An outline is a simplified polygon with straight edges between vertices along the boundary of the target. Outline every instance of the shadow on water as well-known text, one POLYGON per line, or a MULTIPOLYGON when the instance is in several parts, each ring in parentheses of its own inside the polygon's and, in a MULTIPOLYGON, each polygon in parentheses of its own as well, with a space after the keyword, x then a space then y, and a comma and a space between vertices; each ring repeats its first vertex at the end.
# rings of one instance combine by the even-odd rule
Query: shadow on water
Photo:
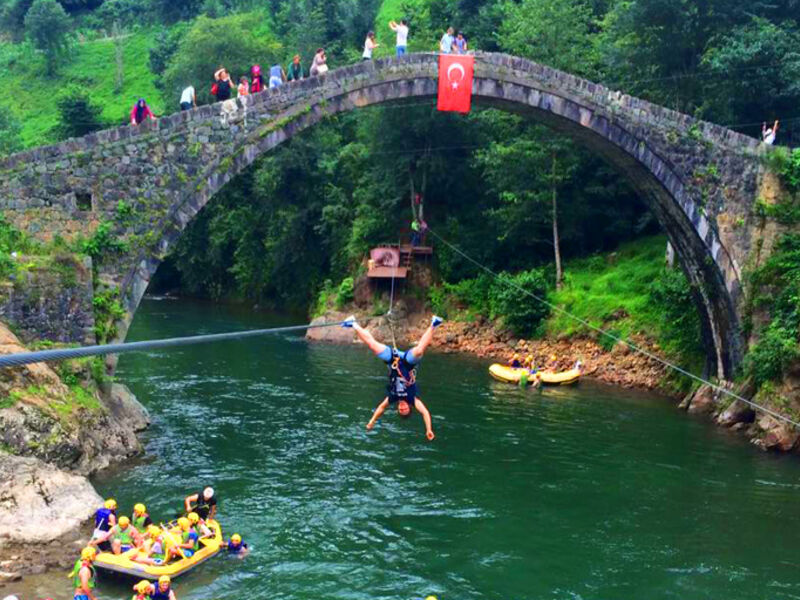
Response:
MULTIPOLYGON (((226 533, 240 532, 254 550, 246 560, 218 558, 178 581, 179 598, 281 599, 340 598, 349 600, 419 598, 434 592, 442 598, 507 600, 526 598, 679 599, 800 598, 800 580, 791 532, 800 525, 796 460, 759 453, 742 440, 681 413, 665 398, 592 383, 535 392, 491 381, 481 360, 430 353, 419 371, 421 394, 434 414, 437 440, 427 443, 419 416, 406 420, 388 413, 372 433, 363 428, 385 388, 384 367, 362 347, 309 344, 297 336, 281 336, 121 358, 119 374, 151 411, 154 426, 143 436, 149 458, 95 479, 100 493, 115 496, 125 509, 142 500, 156 517, 169 518, 179 509, 183 496, 210 482, 219 491, 221 518, 226 533)), ((183 301, 144 301, 131 331, 132 340, 286 324, 284 318, 183 301)), ((125 598, 131 594, 123 585, 102 583, 101 598, 125 598)), ((62 592, 66 579, 55 579, 62 592)))

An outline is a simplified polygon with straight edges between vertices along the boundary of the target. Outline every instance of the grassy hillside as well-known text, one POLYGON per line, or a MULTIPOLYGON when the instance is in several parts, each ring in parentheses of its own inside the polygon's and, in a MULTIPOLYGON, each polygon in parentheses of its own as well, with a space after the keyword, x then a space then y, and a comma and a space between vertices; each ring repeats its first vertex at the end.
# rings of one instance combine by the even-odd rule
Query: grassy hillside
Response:
POLYGON ((9 107, 22 125, 22 140, 26 148, 53 142, 55 138, 51 131, 58 121, 55 100, 66 85, 77 85, 87 90, 95 102, 103 108, 103 117, 116 125, 126 121, 130 108, 139 97, 144 97, 159 116, 165 111, 173 112, 176 107, 166 106, 155 86, 148 65, 148 51, 156 30, 139 30, 124 37, 122 41, 123 53, 123 87, 119 94, 114 93, 116 74, 115 44, 110 38, 75 44, 71 58, 52 79, 44 75, 44 58, 38 54, 31 57, 33 50, 26 44, 0 44, 0 67, 4 70, 3 81, 6 99, 16 99, 9 107))

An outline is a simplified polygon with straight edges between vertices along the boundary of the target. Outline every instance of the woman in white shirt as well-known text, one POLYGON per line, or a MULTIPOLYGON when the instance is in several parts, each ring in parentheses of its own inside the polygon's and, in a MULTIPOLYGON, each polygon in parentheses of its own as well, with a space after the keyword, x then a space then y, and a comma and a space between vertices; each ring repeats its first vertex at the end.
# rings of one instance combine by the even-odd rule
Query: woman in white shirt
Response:
POLYGON ((372 58, 374 48, 378 47, 379 45, 375 40, 375 34, 373 31, 369 31, 365 40, 364 47, 362 56, 362 60, 371 60, 372 58))

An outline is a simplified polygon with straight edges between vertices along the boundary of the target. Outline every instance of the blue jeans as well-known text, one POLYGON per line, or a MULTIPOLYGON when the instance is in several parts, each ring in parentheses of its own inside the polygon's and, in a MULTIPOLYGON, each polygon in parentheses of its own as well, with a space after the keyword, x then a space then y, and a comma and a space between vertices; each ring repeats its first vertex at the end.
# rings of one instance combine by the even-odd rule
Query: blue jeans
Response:
POLYGON ((406 54, 406 46, 396 46, 396 55, 398 56, 402 56, 406 54))

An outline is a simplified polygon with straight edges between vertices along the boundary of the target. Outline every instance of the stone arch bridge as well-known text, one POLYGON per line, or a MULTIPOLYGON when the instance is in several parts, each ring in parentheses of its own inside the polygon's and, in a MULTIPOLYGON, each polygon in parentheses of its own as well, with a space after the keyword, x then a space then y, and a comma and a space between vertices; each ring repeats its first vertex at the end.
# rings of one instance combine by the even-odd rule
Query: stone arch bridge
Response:
MULTIPOLYGON (((124 250, 94 265, 101 286, 118 286, 127 315, 119 325, 117 338, 123 338, 148 282, 185 227, 219 189, 260 156, 296 134, 334 114, 376 104, 437 96, 437 54, 417 54, 359 63, 241 99, 197 108, 134 127, 124 126, 0 159, 0 209, 11 223, 40 239, 89 235, 101 224, 126 242, 124 250)), ((538 121, 596 151, 625 175, 662 224, 692 285, 702 323, 710 370, 727 379, 742 358, 742 270, 756 250, 758 219, 751 210, 764 176, 756 140, 541 65, 508 55, 477 53, 472 98, 476 104, 510 111, 538 121)))

